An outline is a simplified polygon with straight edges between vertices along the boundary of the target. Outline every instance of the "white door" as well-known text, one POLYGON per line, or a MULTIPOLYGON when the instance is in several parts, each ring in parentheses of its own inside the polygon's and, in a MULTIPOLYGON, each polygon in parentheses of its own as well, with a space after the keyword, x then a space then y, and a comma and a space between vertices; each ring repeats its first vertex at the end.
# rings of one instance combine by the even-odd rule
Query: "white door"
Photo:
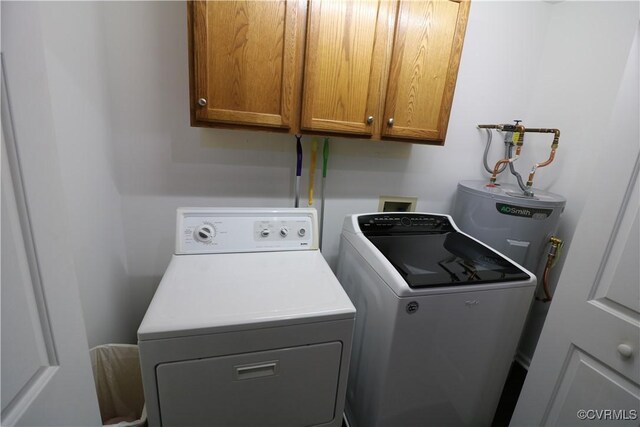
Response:
POLYGON ((511 422, 512 426, 537 425, 563 426, 622 425, 637 426, 640 418, 640 269, 639 193, 638 172, 640 168, 638 118, 638 45, 636 36, 610 126, 609 139, 600 155, 597 169, 583 173, 594 176, 594 180, 586 180, 590 193, 585 203, 551 307, 511 422))
POLYGON ((51 124, 46 115, 39 114, 43 109, 29 109, 27 96, 47 102, 46 93, 41 93, 42 86, 33 80, 33 72, 45 73, 36 60, 32 65, 14 64, 15 85, 9 87, 10 93, 21 99, 13 106, 21 112, 11 117, 4 68, 2 74, 1 256, 1 425, 6 426, 78 426, 101 425, 76 280, 70 250, 61 182, 51 124))

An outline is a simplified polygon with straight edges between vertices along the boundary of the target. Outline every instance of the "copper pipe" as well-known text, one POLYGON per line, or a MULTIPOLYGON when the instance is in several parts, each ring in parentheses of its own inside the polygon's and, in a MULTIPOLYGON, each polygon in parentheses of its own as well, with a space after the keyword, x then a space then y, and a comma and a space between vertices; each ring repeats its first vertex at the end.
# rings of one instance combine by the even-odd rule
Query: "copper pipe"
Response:
POLYGON ((525 128, 518 119, 515 125, 509 124, 490 124, 478 125, 478 129, 495 129, 509 132, 513 132, 512 144, 517 146, 516 152, 514 158, 505 158, 497 162, 495 166, 488 186, 495 186, 500 167, 506 164, 511 164, 519 157, 524 141, 524 137, 525 133, 551 133, 555 135, 551 146, 551 152, 549 158, 545 161, 534 165, 530 173, 525 187, 522 182, 519 175, 517 175, 519 184, 525 193, 525 195, 534 195, 531 191, 535 174, 538 168, 547 166, 554 161, 556 149, 558 148, 560 133, 559 129, 547 128, 525 128))
POLYGON ((548 281, 549 272, 551 267, 552 256, 549 256, 543 273, 542 281, 544 294, 544 298, 536 297, 536 300, 540 301, 544 303, 552 301, 552 297, 550 291, 548 281))
POLYGON ((554 134, 554 138, 552 144, 552 148, 557 148, 558 146, 560 134, 560 130, 558 129, 546 128, 528 128, 525 132, 532 133, 552 133, 554 134))
POLYGON ((526 185, 526 186, 529 191, 533 185, 533 180, 536 172, 538 168, 547 166, 554 160, 556 151, 558 147, 559 143, 560 131, 559 129, 543 128, 530 128, 525 131, 532 133, 554 133, 554 138, 551 147, 551 152, 549 158, 545 161, 540 163, 536 163, 531 170, 526 185))
POLYGON ((554 160, 556 151, 556 148, 552 148, 549 158, 545 161, 541 163, 536 163, 533 167, 528 177, 527 186, 529 188, 531 188, 533 184, 533 180, 536 172, 538 168, 544 167, 550 164, 554 160))
MULTIPOLYGON (((497 175, 501 166, 505 164, 511 163, 518 159, 520 155, 522 147, 522 143, 520 142, 516 149, 515 156, 511 158, 505 158, 498 161, 494 167, 493 173, 490 179, 490 183, 489 185, 493 186, 497 179, 497 175)), ((520 136, 518 141, 521 141, 520 136)))
POLYGON ((549 285, 549 273, 551 269, 555 266, 560 255, 560 252, 565 242, 555 236, 551 236, 550 240, 551 246, 549 251, 547 260, 544 271, 542 277, 543 290, 545 295, 544 298, 536 297, 536 300, 540 301, 544 303, 552 301, 552 296, 550 292, 549 285))
POLYGON ((516 132, 523 134, 527 131, 526 128, 518 122, 516 125, 508 124, 490 124, 476 125, 480 129, 491 129, 504 130, 516 132))

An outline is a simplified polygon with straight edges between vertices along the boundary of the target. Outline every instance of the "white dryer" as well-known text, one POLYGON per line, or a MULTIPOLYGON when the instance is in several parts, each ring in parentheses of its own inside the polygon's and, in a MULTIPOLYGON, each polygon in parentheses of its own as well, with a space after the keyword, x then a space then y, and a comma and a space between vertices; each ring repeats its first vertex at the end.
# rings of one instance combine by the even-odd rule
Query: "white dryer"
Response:
POLYGON ((412 213, 378 213, 349 216, 344 221, 337 276, 358 310, 355 329, 346 410, 351 427, 470 426, 490 426, 532 298, 536 281, 533 275, 512 261, 460 231, 448 215, 412 213))
POLYGON ((315 209, 193 209, 178 209, 176 240, 176 250, 138 331, 138 338, 148 418, 150 426, 340 426, 343 412, 355 309, 318 249, 317 219, 315 209))

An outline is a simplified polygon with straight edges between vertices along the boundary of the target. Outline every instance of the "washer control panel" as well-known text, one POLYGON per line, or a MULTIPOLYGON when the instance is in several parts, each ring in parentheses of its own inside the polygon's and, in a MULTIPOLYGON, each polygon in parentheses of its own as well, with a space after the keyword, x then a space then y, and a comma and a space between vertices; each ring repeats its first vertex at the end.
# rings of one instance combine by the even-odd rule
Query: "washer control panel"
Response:
POLYGON ((456 231, 449 220, 445 215, 414 213, 382 213, 378 214, 358 215, 358 224, 362 232, 366 235, 423 234, 441 234, 456 231))
POLYGON ((317 249, 317 215, 315 209, 308 208, 262 209, 226 209, 204 208, 179 208, 178 212, 176 242, 176 254, 216 253, 248 252, 317 249))

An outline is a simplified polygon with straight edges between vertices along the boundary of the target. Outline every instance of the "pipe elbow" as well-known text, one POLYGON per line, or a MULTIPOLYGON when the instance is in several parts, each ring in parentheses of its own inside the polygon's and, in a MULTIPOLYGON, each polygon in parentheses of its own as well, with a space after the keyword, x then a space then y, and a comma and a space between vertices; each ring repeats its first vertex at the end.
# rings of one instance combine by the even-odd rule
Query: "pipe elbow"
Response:
POLYGON ((552 148, 556 149, 558 146, 559 145, 560 131, 559 129, 553 129, 554 137, 552 144, 552 148))

